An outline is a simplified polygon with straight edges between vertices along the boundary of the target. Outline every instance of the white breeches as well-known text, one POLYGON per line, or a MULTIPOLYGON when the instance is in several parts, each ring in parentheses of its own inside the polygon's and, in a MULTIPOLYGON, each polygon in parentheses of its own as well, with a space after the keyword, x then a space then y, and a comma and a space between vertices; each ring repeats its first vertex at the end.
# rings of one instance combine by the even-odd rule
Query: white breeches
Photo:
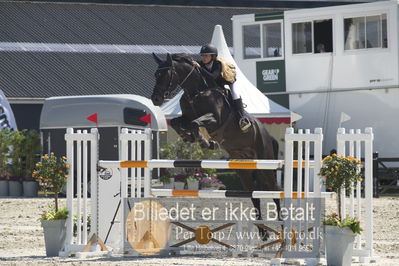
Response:
POLYGON ((242 79, 238 79, 237 77, 237 80, 229 87, 231 87, 233 100, 235 100, 243 97, 240 96, 244 94, 245 86, 246 86, 245 83, 242 82, 242 79))
POLYGON ((235 88, 234 83, 231 87, 232 96, 233 100, 235 100, 241 98, 241 95, 238 89, 235 88))

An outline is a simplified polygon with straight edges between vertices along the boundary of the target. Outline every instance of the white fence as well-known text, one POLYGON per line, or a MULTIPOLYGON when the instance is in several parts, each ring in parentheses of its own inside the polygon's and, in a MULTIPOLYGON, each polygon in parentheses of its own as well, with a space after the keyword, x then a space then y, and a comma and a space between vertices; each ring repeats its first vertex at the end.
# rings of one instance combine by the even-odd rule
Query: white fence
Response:
MULTIPOLYGON (((72 129, 68 129, 65 138, 67 142, 67 155, 68 161, 71 166, 68 180, 67 205, 70 214, 67 225, 67 236, 65 248, 60 254, 65 255, 81 251, 88 241, 87 225, 89 215, 91 219, 91 230, 90 234, 94 233, 117 250, 122 251, 127 238, 124 233, 126 229, 123 222, 124 210, 121 206, 121 200, 131 197, 151 197, 151 173, 149 168, 120 169, 114 168, 111 173, 104 169, 98 169, 98 142, 99 136, 96 129, 92 129, 90 133, 85 131, 74 133, 72 129), (73 217, 76 213, 77 217, 77 236, 73 237, 73 217), (89 207, 88 196, 89 188, 91 193, 91 202, 89 207), (75 184, 77 188, 75 196, 74 191, 75 184), (112 182, 108 180, 112 175, 112 182)), ((323 136, 320 128, 313 133, 308 130, 295 132, 290 127, 286 132, 285 138, 286 142, 284 168, 285 172, 284 185, 284 195, 290 195, 294 192, 307 198, 311 193, 313 197, 321 197, 323 193, 318 173, 321 165, 323 136), (297 168, 296 188, 294 187, 293 168, 297 168), (296 152, 293 147, 297 145, 296 152), (310 155, 314 156, 312 162, 310 155)), ((359 130, 346 135, 344 129, 340 129, 337 136, 338 144, 338 154, 345 154, 365 158, 365 194, 366 216, 364 234, 366 238, 366 247, 362 248, 358 243, 355 255, 365 258, 372 256, 372 143, 373 137, 371 129, 366 129, 366 133, 361 134, 359 130), (361 142, 365 142, 365 148, 361 151, 359 147, 361 142), (349 149, 344 148, 349 144, 349 149), (349 154, 344 152, 348 150, 349 154)), ((135 131, 123 129, 119 137, 120 150, 119 157, 121 161, 147 161, 151 159, 151 131, 135 131)), ((360 205, 361 187, 359 182, 349 198, 349 213, 363 219, 360 213, 360 205), (353 199, 356 191, 356 201, 353 199)), ((305 223, 294 229, 298 232, 309 226, 305 223)), ((293 224, 285 224, 292 229, 293 224)))
POLYGON ((357 182, 353 185, 348 199, 344 192, 341 193, 341 200, 342 204, 341 211, 343 217, 349 216, 353 218, 356 217, 361 221, 364 229, 363 233, 357 236, 354 247, 354 256, 358 256, 361 258, 369 258, 373 257, 373 160, 373 135, 372 128, 366 128, 363 134, 360 129, 356 130, 351 130, 347 134, 344 128, 339 128, 337 136, 337 155, 352 156, 359 160, 364 159, 363 165, 364 171, 364 188, 363 190, 361 182, 357 182), (362 241, 363 236, 366 238, 362 241), (362 208, 362 200, 364 204, 362 208), (363 191, 364 196, 361 195, 363 191))

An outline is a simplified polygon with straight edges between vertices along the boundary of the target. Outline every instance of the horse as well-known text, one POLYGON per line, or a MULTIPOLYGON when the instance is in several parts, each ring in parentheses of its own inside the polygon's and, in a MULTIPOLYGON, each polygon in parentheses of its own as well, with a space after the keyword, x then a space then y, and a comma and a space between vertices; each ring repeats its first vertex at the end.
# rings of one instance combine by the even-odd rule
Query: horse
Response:
MULTIPOLYGON (((153 56, 158 66, 155 75, 156 83, 151 98, 155 106, 161 106, 167 98, 181 87, 184 91, 180 101, 182 115, 171 120, 171 126, 183 140, 192 142, 198 141, 202 147, 214 149, 220 147, 227 152, 230 158, 239 159, 268 159, 275 160, 278 156, 278 142, 270 135, 262 124, 256 119, 247 114, 252 124, 250 128, 244 132, 239 128, 232 105, 223 88, 219 88, 213 78, 206 74, 207 72, 194 66, 192 58, 184 54, 167 54, 166 60, 163 60, 153 52, 153 56), (206 132, 200 129, 205 128, 206 132)), ((246 170, 236 170, 240 178, 241 183, 245 191, 264 190, 270 190, 275 191, 279 190, 276 183, 276 171, 270 170, 246 170)), ((252 199, 252 203, 257 211, 257 220, 262 219, 259 199, 252 199)), ((278 199, 274 199, 279 212, 281 203, 278 199)), ((264 241, 269 234, 258 227, 261 233, 264 233, 264 241)))

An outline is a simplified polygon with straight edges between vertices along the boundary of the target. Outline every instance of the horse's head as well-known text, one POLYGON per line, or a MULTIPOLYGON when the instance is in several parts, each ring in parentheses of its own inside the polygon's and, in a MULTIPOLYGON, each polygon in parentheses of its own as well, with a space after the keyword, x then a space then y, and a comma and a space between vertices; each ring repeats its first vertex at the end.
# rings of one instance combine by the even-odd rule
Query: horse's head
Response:
POLYGON ((158 64, 158 68, 155 73, 156 83, 152 94, 151 99, 154 105, 159 106, 163 103, 173 91, 177 89, 178 83, 178 77, 175 69, 174 62, 170 54, 167 54, 167 57, 165 61, 160 59, 154 52, 153 57, 158 64))

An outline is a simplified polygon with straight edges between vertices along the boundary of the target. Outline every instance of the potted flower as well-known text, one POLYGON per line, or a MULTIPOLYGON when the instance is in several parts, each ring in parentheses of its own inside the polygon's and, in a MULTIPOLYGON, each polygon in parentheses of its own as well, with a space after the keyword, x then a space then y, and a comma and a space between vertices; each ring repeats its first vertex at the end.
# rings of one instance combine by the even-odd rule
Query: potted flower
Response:
POLYGON ((222 188, 225 188, 225 185, 218 179, 217 179, 216 175, 210 175, 212 176, 204 175, 201 179, 200 184, 201 182, 201 188, 207 190, 218 190, 222 188))
POLYGON ((341 199, 340 195, 342 191, 345 192, 350 191, 353 183, 361 180, 361 176, 360 169, 361 165, 360 161, 351 156, 345 157, 334 154, 323 159, 323 163, 319 173, 324 179, 326 187, 337 193, 337 201, 338 213, 333 213, 325 216, 323 223, 325 226, 325 237, 327 261, 327 265, 351 265, 352 257, 353 244, 356 234, 360 234, 361 230, 360 223, 356 218, 348 217, 342 217, 341 210, 341 199))
POLYGON ((187 177, 187 175, 182 173, 180 174, 176 174, 174 177, 174 188, 178 190, 182 190, 184 189, 187 177))
POLYGON ((51 207, 49 211, 43 213, 40 219, 44 232, 46 251, 46 256, 57 256, 60 250, 63 248, 66 234, 66 220, 68 216, 68 212, 66 208, 59 209, 58 196, 63 187, 66 183, 69 166, 66 161, 66 157, 57 158, 54 153, 50 153, 50 156, 46 155, 41 157, 42 161, 36 164, 36 167, 31 176, 35 178, 39 181, 40 188, 41 187, 47 196, 47 192, 52 192, 54 196, 54 206, 51 207))
POLYGON ((194 172, 187 177, 187 186, 188 190, 198 190, 199 188, 199 183, 203 176, 204 176, 202 172, 198 170, 195 170, 194 172))
MULTIPOLYGON (((180 159, 184 160, 219 159, 223 156, 221 150, 202 149, 199 143, 191 143, 183 141, 180 137, 176 141, 168 143, 162 146, 160 150, 160 158, 165 159, 174 159, 172 160, 180 159)), ((173 183, 175 180, 174 187, 177 189, 183 189, 187 181, 188 190, 195 187, 196 179, 202 179, 196 175, 194 169, 186 169, 185 171, 181 171, 181 169, 171 169, 171 171, 165 171, 170 174, 163 174, 166 172, 161 170, 160 174, 161 174, 160 178, 163 183, 167 183, 170 177, 174 177, 173 181, 172 180, 169 187, 173 188, 173 183)), ((211 170, 217 171, 214 169, 201 169, 201 173, 205 173, 203 172, 211 170)))
POLYGON ((171 189, 175 188, 174 187, 174 179, 173 175, 168 169, 162 168, 160 170, 160 180, 163 184, 164 188, 171 189))

